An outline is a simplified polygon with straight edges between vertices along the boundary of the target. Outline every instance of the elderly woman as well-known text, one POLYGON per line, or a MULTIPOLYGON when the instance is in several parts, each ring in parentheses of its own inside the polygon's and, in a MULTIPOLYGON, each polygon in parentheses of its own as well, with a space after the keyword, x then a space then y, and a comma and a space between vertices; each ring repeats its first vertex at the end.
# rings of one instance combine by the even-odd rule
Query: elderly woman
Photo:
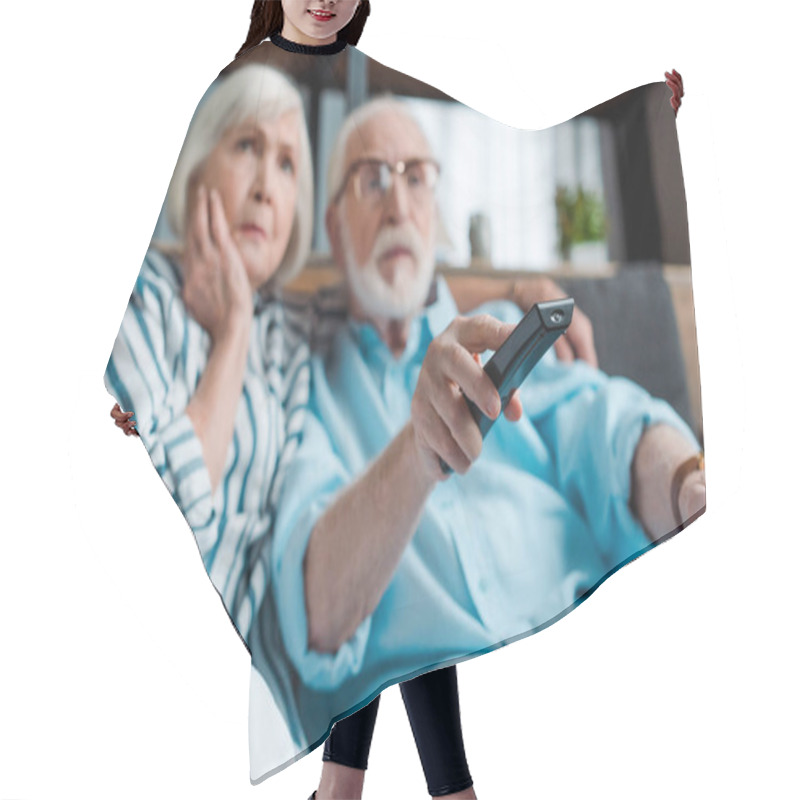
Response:
POLYGON ((309 142, 300 94, 283 74, 265 65, 246 65, 219 81, 195 113, 168 189, 166 207, 169 222, 178 239, 178 244, 151 243, 138 277, 105 373, 106 387, 135 418, 138 431, 158 471, 194 531, 204 564, 240 634, 246 638, 266 589, 265 555, 259 545, 268 534, 284 467, 291 455, 308 392, 308 312, 283 301, 279 289, 302 268, 309 252, 312 226, 312 169, 309 142))

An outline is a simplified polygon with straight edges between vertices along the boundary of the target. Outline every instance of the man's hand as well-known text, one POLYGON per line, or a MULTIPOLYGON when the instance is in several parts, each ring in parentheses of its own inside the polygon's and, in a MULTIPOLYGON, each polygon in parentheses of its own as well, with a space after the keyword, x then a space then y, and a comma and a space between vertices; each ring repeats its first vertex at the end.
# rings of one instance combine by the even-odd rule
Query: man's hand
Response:
POLYGON ((689 474, 683 482, 678 495, 678 503, 680 510, 682 520, 687 520, 691 518, 706 505, 706 491, 705 472, 698 470, 689 474))
POLYGON ((672 530, 681 522, 689 519, 705 506, 705 473, 701 470, 696 470, 688 474, 681 484, 677 499, 677 510, 673 505, 674 478, 685 462, 696 457, 696 444, 685 438, 681 432, 666 423, 658 423, 645 428, 637 444, 632 465, 630 507, 652 541, 657 541, 672 530), (681 519, 675 519, 678 512, 681 519))
MULTIPOLYGON (((593 334, 593 326, 587 315, 575 305, 571 323, 564 335, 557 340, 554 345, 555 354, 560 360, 569 363, 576 359, 581 359, 596 368, 598 363, 593 334)), ((519 280, 514 283, 512 291, 512 299, 525 314, 534 304, 568 297, 567 293, 551 279, 545 276, 537 276, 519 280)))
POLYGON ((132 435, 139 436, 136 426, 136 422, 133 418, 133 411, 123 412, 118 403, 115 403, 110 415, 115 421, 115 425, 123 431, 128 436, 132 435))
POLYGON ((682 76, 674 69, 670 72, 665 72, 666 82, 672 92, 672 96, 670 102, 676 116, 681 103, 681 99, 684 95, 683 83, 682 76))
POLYGON ((190 228, 187 232, 183 262, 183 278, 182 297, 189 313, 209 334, 214 344, 241 326, 249 326, 253 312, 253 293, 241 255, 231 235, 220 196, 215 188, 209 192, 201 185, 190 213, 190 228))
MULTIPOLYGON (((485 314, 473 317, 457 317, 442 334, 432 341, 423 362, 411 406, 411 422, 422 468, 438 481, 447 477, 438 464, 440 458, 460 474, 464 474, 482 452, 482 437, 463 396, 470 398, 482 412, 494 420, 500 413, 501 399, 496 388, 481 366, 478 354, 486 350, 497 350, 516 327, 513 323, 505 323, 485 314)), ((521 400, 515 391, 505 410, 505 416, 513 422, 522 417, 521 400)))

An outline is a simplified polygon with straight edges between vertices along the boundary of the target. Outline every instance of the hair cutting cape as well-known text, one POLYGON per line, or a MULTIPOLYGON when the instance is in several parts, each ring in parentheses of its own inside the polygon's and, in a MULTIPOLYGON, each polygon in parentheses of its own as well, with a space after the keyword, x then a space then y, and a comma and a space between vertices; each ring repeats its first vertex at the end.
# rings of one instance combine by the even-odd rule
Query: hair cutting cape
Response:
MULTIPOLYGON (((670 424, 699 450, 702 437, 685 199, 670 92, 661 81, 634 89, 550 129, 526 132, 494 121, 416 79, 384 66, 352 47, 338 44, 311 54, 277 39, 260 43, 222 70, 197 106, 105 373, 106 387, 124 409, 134 412, 142 442, 196 538, 204 567, 252 658, 250 717, 251 781, 260 781, 322 744, 334 722, 364 706, 387 686, 495 649, 550 625, 589 596, 613 572, 681 528, 679 521, 649 537, 631 509, 631 466, 638 439, 649 425, 670 424), (437 483, 407 536, 375 608, 360 611, 344 628, 311 636, 304 565, 309 538, 327 508, 375 462, 410 418, 410 402, 427 346, 455 317, 459 275, 477 276, 486 301, 475 309, 514 323, 523 315, 499 287, 523 281, 546 269, 593 321, 600 368, 562 363, 551 350, 522 384, 523 420, 497 420, 470 470, 437 483), (273 119, 297 91, 302 99, 304 130, 283 170, 296 174, 299 188, 292 229, 277 275, 256 292, 246 367, 221 478, 213 485, 190 407, 213 353, 213 340, 184 304, 182 245, 191 232, 186 214, 195 176, 231 125, 273 119), (348 317, 343 268, 335 266, 325 221, 326 206, 340 187, 350 218, 376 213, 354 190, 354 181, 371 179, 329 166, 338 132, 350 113, 376 97, 389 94, 402 103, 426 139, 441 172, 428 216, 435 215, 436 274, 426 304, 413 319, 403 355, 390 352, 373 326, 348 317)), ((348 532, 385 530, 379 522, 398 516, 392 486, 381 488, 381 519, 353 518, 348 532)), ((355 571, 326 576, 340 593, 358 591, 359 553, 344 550, 355 571)), ((256 134, 233 141, 234 158, 259 158, 266 144, 256 134)), ((413 178, 395 173, 398 191, 415 203, 413 178)), ((383 156, 392 166, 427 153, 396 150, 383 156)), ((260 219, 238 217, 230 226, 260 219)))

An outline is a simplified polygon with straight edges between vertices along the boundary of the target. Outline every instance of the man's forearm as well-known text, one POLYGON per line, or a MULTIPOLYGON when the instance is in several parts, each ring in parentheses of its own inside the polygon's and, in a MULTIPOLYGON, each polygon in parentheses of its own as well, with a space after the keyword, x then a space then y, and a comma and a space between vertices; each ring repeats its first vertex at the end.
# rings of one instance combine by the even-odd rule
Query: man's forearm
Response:
POLYGON ((335 652, 341 644, 352 636, 362 621, 373 612, 390 582, 405 549, 416 529, 426 501, 435 484, 421 468, 415 447, 413 428, 408 423, 362 476, 343 492, 319 520, 311 534, 304 561, 304 579, 308 624, 309 648, 321 652, 335 652))
POLYGON ((646 429, 639 441, 634 457, 632 469, 631 508, 650 538, 655 540, 675 529, 678 522, 674 517, 671 499, 672 481, 678 466, 697 451, 694 445, 674 428, 665 424, 658 424, 646 429))

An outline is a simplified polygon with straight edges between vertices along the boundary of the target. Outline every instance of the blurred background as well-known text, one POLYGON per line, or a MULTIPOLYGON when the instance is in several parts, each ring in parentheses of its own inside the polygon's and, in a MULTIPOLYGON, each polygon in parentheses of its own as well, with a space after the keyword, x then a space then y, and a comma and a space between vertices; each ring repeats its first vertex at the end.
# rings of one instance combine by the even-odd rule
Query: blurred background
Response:
MULTIPOLYGON (((442 168, 437 198, 445 234, 437 250, 438 270, 448 276, 523 279, 534 274, 547 274, 572 296, 593 322, 600 367, 609 374, 626 376, 670 403, 704 441, 685 191, 670 91, 664 82, 650 83, 617 96, 559 124, 537 131, 508 126, 472 109, 430 85, 381 64, 353 47, 334 58, 301 57, 266 44, 254 48, 221 71, 218 80, 249 63, 269 63, 286 71, 299 86, 304 103, 315 168, 315 219, 311 258, 305 270, 288 288, 306 293, 341 279, 332 262, 324 223, 328 161, 337 134, 347 114, 367 100, 389 92, 405 101, 422 127, 442 168)), ((162 208, 155 234, 159 238, 172 238, 162 208)))

